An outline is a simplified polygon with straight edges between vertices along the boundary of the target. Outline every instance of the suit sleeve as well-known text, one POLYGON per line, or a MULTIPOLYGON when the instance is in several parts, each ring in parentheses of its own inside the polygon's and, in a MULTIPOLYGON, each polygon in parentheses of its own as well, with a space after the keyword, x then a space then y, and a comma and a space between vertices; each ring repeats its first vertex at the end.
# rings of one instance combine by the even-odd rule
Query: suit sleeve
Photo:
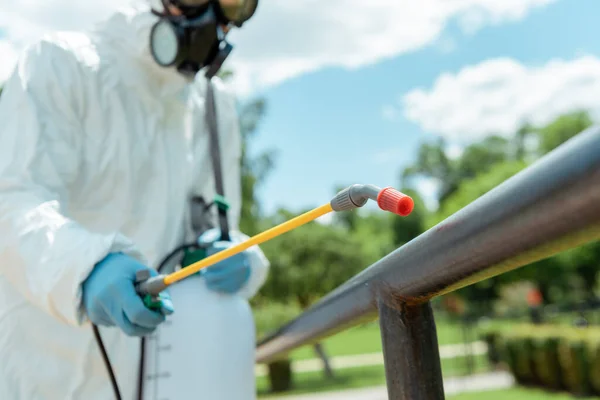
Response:
POLYGON ((77 109, 79 86, 77 63, 70 52, 49 41, 41 41, 25 49, 0 98, 0 273, 26 300, 62 322, 78 326, 87 321, 81 300, 81 284, 98 261, 111 252, 132 250, 132 243, 118 233, 106 234, 93 233, 69 217, 70 190, 79 178, 80 149, 79 120, 77 109))

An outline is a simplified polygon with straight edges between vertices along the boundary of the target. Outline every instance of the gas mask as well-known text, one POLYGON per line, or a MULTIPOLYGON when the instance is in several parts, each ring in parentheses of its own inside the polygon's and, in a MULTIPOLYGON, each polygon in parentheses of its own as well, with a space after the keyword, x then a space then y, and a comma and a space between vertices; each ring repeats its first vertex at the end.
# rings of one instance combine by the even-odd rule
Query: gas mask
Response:
POLYGON ((151 10, 154 14, 160 17, 159 21, 153 26, 150 36, 150 47, 153 58, 161 67, 174 67, 182 74, 191 77, 195 76, 200 70, 206 67, 206 77, 209 79, 216 75, 227 57, 233 49, 232 45, 226 41, 224 27, 240 27, 255 13, 259 0, 162 0, 163 11, 151 10), (175 7, 182 13, 177 15, 170 11, 170 5, 175 7))

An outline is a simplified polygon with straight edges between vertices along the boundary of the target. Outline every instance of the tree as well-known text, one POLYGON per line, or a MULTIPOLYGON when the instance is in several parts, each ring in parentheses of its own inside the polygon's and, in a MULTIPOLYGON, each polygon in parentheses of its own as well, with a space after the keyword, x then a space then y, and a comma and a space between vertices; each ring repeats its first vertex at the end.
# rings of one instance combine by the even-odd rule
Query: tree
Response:
POLYGON ((461 156, 456 163, 456 174, 458 178, 458 184, 465 180, 474 178, 479 174, 490 170, 499 163, 509 160, 511 154, 510 143, 507 139, 497 136, 490 136, 478 143, 474 143, 466 148, 461 156))
POLYGON ((539 147, 542 154, 546 154, 589 127, 592 125, 592 120, 587 112, 583 111, 578 111, 560 116, 547 125, 535 130, 539 139, 539 147))
MULTIPOLYGON (((598 267, 600 264, 600 246, 597 242, 588 245, 573 249, 557 256, 555 262, 579 278, 578 286, 583 289, 584 297, 589 298, 595 296, 595 289, 598 277, 598 267)), ((576 111, 558 117, 548 124, 535 130, 538 140, 540 153, 545 154, 553 150, 591 126, 593 122, 589 114, 585 111, 576 111)), ((561 284, 566 285, 570 282, 565 279, 561 284)), ((568 291, 569 287, 564 288, 568 291)))
MULTIPOLYGON (((492 302, 499 297, 501 285, 523 280, 533 281, 538 287, 546 304, 559 299, 553 297, 551 293, 562 293, 561 297, 569 291, 570 277, 576 274, 583 274, 587 277, 595 280, 597 272, 597 257, 594 265, 594 252, 590 250, 584 254, 580 254, 581 249, 574 249, 564 255, 559 255, 534 262, 530 265, 478 283, 462 289, 458 292, 468 300, 471 307, 477 306, 480 312, 489 312, 492 308, 492 302)), ((513 161, 499 164, 487 173, 481 174, 474 179, 463 182, 459 188, 443 205, 430 221, 430 225, 437 224, 474 201, 525 168, 527 164, 521 161, 513 161)))
POLYGON ((263 244, 262 248, 271 263, 270 274, 261 292, 268 299, 281 302, 297 302, 302 309, 306 309, 316 301, 346 281, 367 266, 374 256, 365 251, 365 243, 354 235, 349 235, 347 231, 341 227, 310 223, 287 233, 272 241, 263 244))
POLYGON ((440 222, 450 216, 485 194, 525 168, 527 164, 521 161, 507 161, 499 164, 487 172, 482 173, 471 179, 462 182, 457 191, 442 204, 437 213, 432 216, 429 225, 432 226, 440 222))
POLYGON ((526 161, 531 158, 536 158, 536 151, 529 148, 528 143, 532 138, 535 138, 535 129, 530 123, 526 123, 519 128, 515 134, 513 141, 514 153, 514 159, 518 161, 526 161))
MULTIPOLYGON (((239 105, 238 116, 242 141, 241 168, 241 192, 242 201, 239 227, 241 231, 249 235, 257 234, 260 230, 261 212, 256 192, 274 166, 275 154, 274 150, 267 150, 253 157, 249 153, 248 149, 258 130, 260 124, 266 114, 267 106, 265 99, 259 97, 239 105)), ((231 70, 221 69, 217 76, 224 81, 229 81, 234 75, 231 70)))
POLYGON ((433 143, 422 143, 419 148, 416 162, 411 166, 407 167, 402 174, 402 186, 410 186, 408 181, 412 178, 425 177, 434 179, 440 183, 440 191, 439 200, 442 201, 454 192, 458 185, 457 171, 451 159, 446 153, 445 149, 446 145, 444 140, 441 138, 433 143))
POLYGON ((437 142, 421 144, 415 164, 405 169, 402 175, 403 185, 407 184, 409 178, 423 177, 436 180, 440 185, 440 190, 438 202, 442 203, 456 192, 463 181, 474 178, 477 174, 488 171, 497 164, 509 160, 513 157, 510 141, 498 136, 490 136, 479 142, 467 146, 459 158, 454 160, 447 154, 445 141, 440 138, 437 142))
POLYGON ((581 297, 574 300, 587 300, 595 297, 596 288, 598 280, 600 261, 600 242, 594 242, 565 252, 558 255, 557 257, 563 265, 567 265, 571 267, 577 275, 579 279, 578 286, 581 287, 581 297))
MULTIPOLYGON (((500 163, 486 173, 480 174, 474 178, 463 181, 456 191, 444 202, 436 214, 432 215, 429 221, 429 225, 432 226, 442 221, 474 201, 526 167, 525 163, 517 161, 500 163)), ((493 301, 498 298, 499 292, 499 283, 505 276, 500 276, 485 280, 459 290, 457 293, 464 297, 468 302, 472 311, 479 313, 486 313, 491 311, 493 307, 493 301)))
MULTIPOLYGON (((456 160, 456 171, 453 175, 459 177, 457 188, 443 200, 437 213, 430 218, 428 226, 433 226, 461 209, 491 190, 527 166, 527 161, 539 154, 545 154, 588 127, 593 122, 585 112, 576 112, 560 116, 545 126, 535 127, 526 124, 515 133, 512 143, 503 139, 492 137, 468 147, 460 158, 456 160), (527 146, 527 141, 533 138, 537 139, 537 149, 527 146)), ((458 291, 472 304, 479 304, 483 310, 489 310, 491 305, 490 300, 497 298, 500 285, 521 280, 529 280, 536 283, 545 303, 572 296, 574 281, 576 277, 587 297, 593 296, 598 278, 598 266, 600 262, 600 245, 592 244, 563 253, 559 255, 535 262, 528 266, 476 284, 458 291)))
MULTIPOLYGON (((355 226, 356 231, 351 231, 341 224, 325 225, 314 222, 303 226, 262 245, 263 250, 271 263, 269 276, 261 291, 261 299, 285 304, 296 303, 304 310, 316 301, 342 284, 380 257, 390 244, 381 240, 381 234, 374 237, 382 228, 372 216, 368 216, 355 226)), ((313 348, 323 363, 326 376, 332 378, 333 372, 324 349, 320 343, 316 343, 313 348)), ((272 221, 273 226, 294 216, 289 211, 281 210, 272 221)), ((390 230, 386 230, 389 236, 390 230)))
POLYGON ((426 226, 425 226, 429 213, 420 195, 415 191, 411 189, 402 190, 407 195, 411 196, 414 201, 414 208, 412 213, 406 217, 399 217, 395 215, 384 214, 386 217, 391 218, 392 232, 392 241, 395 247, 399 247, 411 241, 425 231, 426 226))
POLYGON ((242 205, 240 225, 240 230, 249 235, 253 235, 260 232, 261 209, 256 194, 258 189, 274 166, 275 152, 271 150, 265 151, 254 157, 250 156, 248 149, 251 142, 257 132, 259 124, 266 112, 266 103, 264 99, 256 99, 241 107, 240 116, 240 127, 242 138, 241 179, 242 191, 242 205))

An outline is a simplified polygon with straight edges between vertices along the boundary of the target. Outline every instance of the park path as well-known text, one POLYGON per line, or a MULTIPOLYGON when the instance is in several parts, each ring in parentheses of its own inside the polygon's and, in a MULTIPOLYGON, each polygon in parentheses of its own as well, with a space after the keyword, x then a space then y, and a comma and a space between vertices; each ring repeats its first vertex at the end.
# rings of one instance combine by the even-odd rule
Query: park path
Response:
MULTIPOLYGON (((514 379, 509 373, 503 372, 494 372, 490 373, 473 375, 468 377, 456 377, 444 379, 444 388, 446 396, 467 392, 477 392, 506 389, 514 386, 514 379)), ((325 392, 315 394, 292 396, 280 396, 270 397, 269 400, 370 400, 388 400, 387 390, 385 386, 379 386, 370 388, 325 392)))
MULTIPOLYGON (((339 356, 331 357, 330 361, 333 369, 338 369, 359 367, 383 365, 383 355, 380 351, 376 353, 372 353, 356 355, 339 356)), ((480 341, 471 343, 469 350, 469 345, 461 344, 444 345, 440 347, 440 358, 445 359, 462 357, 468 354, 477 355, 481 355, 486 354, 487 350, 486 344, 480 341)), ((292 370, 297 373, 313 372, 322 370, 323 366, 320 359, 309 359, 303 360, 293 361, 292 370)), ((262 365, 256 365, 256 376, 266 376, 266 366, 262 365)))

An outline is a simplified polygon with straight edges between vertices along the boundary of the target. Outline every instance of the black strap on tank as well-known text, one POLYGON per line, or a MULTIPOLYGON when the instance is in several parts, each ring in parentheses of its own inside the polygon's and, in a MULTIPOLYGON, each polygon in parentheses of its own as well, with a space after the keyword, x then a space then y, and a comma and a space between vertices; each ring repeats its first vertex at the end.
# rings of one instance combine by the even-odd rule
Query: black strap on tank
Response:
MULTIPOLYGON (((214 176, 216 188, 216 192, 221 198, 225 199, 222 171, 221 154, 221 150, 219 141, 218 126, 214 93, 213 83, 209 79, 207 82, 206 105, 206 121, 210 136, 210 151, 212 160, 214 176)), ((223 204, 217 204, 219 224, 221 232, 221 240, 226 241, 230 241, 229 230, 229 225, 227 217, 227 207, 223 204)))
MULTIPOLYGON (((216 192, 222 199, 225 199, 221 159, 221 150, 219 140, 218 126, 214 93, 214 89, 211 81, 207 79, 206 106, 205 117, 209 132, 210 138, 210 152, 212 161, 216 192)), ((229 226, 227 215, 227 205, 215 201, 218 212, 218 219, 221 232, 221 240, 226 241, 230 241, 229 226)), ((141 342, 140 365, 138 379, 138 400, 143 400, 143 393, 145 376, 145 358, 146 342, 143 336, 141 342)), ((169 260, 173 254, 170 254, 158 267, 160 273, 162 267, 167 266, 169 260)), ((109 367, 109 372, 113 377, 112 368, 109 367)))

